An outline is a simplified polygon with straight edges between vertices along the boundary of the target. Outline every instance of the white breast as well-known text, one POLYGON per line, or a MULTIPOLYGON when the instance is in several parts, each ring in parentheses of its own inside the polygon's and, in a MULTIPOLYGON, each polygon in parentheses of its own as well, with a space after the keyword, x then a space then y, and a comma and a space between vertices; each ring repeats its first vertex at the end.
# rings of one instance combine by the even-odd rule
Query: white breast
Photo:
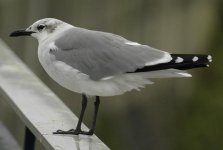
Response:
POLYGON ((38 50, 38 54, 39 60, 44 69, 53 80, 54 80, 62 86, 68 89, 76 92, 81 93, 81 90, 78 82, 78 78, 85 77, 86 79, 86 75, 83 74, 81 75, 78 70, 73 69, 72 67, 67 65, 63 62, 59 61, 56 61, 54 56, 50 54, 50 50, 49 46, 51 46, 50 44, 46 44, 44 45, 40 45, 38 50))

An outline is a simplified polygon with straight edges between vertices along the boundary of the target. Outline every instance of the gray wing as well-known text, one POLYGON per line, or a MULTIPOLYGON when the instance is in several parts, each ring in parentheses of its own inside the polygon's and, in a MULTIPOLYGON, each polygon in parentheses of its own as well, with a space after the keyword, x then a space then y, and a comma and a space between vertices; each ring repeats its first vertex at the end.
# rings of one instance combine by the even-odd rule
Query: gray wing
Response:
POLYGON ((55 40, 55 45, 58 49, 54 51, 51 51, 51 54, 54 55, 56 60, 62 61, 83 73, 87 74, 92 80, 98 80, 102 78, 134 71, 147 65, 152 65, 161 62, 161 63, 169 61, 171 59, 168 53, 155 49, 145 45, 137 45, 125 44, 131 42, 122 37, 114 34, 96 31, 93 31, 81 28, 73 28, 64 32, 59 38, 55 40))

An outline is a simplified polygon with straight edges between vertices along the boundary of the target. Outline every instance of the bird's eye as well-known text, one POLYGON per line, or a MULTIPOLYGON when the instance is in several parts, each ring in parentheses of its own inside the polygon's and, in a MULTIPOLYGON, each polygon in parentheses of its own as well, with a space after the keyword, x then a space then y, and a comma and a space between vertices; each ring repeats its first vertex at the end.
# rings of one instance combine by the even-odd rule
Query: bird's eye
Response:
POLYGON ((37 27, 38 32, 39 31, 43 30, 43 29, 47 26, 43 24, 39 24, 37 27))

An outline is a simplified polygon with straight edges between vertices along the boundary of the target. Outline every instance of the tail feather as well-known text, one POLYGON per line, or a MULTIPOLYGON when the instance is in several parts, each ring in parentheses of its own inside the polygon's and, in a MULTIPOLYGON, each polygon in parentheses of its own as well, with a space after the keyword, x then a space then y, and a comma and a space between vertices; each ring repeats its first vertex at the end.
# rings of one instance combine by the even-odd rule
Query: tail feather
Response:
POLYGON ((150 66, 146 66, 142 68, 136 70, 135 72, 144 72, 160 70, 169 69, 173 69, 186 70, 194 68, 206 67, 210 66, 208 65, 211 61, 212 63, 212 59, 210 55, 206 55, 196 54, 198 55, 192 54, 171 54, 172 60, 170 62, 164 63, 159 64, 150 66))

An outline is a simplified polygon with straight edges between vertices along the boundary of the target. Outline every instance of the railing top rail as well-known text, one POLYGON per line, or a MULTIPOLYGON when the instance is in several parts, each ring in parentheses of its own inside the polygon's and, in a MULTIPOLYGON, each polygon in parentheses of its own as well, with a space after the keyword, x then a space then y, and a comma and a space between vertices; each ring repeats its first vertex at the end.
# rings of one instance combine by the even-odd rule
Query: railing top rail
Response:
MULTIPOLYGON (((53 135, 52 132, 60 129, 67 130, 74 127, 78 120, 78 119, 68 108, 50 89, 45 86, 43 82, 36 77, 22 62, 7 46, 0 38, 0 94, 4 95, 6 98, 5 100, 8 102, 24 123, 32 132, 36 137, 44 146, 46 149, 53 150, 95 150, 107 150, 109 149, 99 138, 94 135, 90 136, 81 135, 77 136, 57 135, 53 135)), ((87 129, 87 127, 83 125, 83 129, 87 129)))

